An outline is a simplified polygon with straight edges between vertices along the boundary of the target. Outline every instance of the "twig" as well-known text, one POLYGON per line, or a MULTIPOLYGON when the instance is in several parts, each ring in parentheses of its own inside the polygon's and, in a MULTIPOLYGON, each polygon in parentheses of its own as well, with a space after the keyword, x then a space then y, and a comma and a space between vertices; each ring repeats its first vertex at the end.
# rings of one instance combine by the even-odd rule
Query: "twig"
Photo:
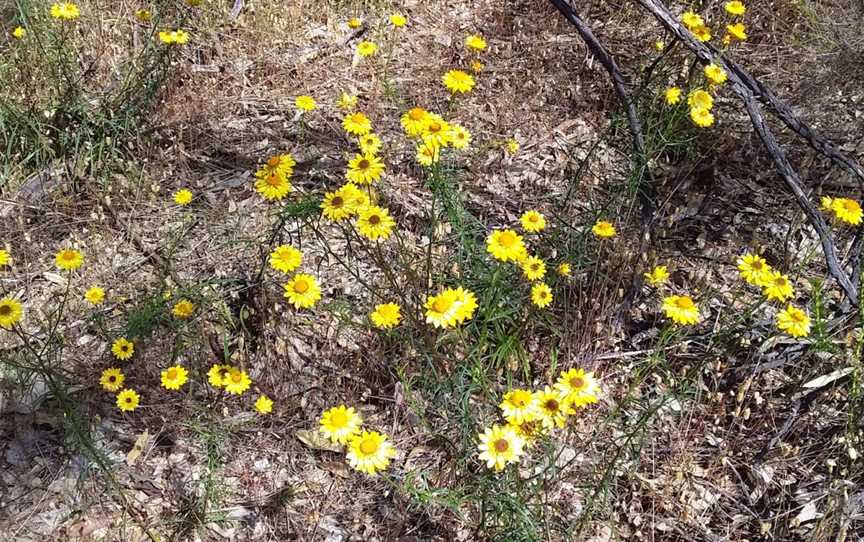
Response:
MULTIPOLYGON (((658 0, 635 0, 646 9, 665 27, 676 36, 701 59, 707 62, 721 63, 727 72, 731 88, 743 102, 756 132, 775 164, 787 187, 819 236, 829 273, 835 278, 851 303, 857 306, 858 292, 856 285, 852 283, 839 261, 827 226, 821 215, 807 197, 802 188, 799 176, 788 160, 763 116, 761 108, 756 99, 756 95, 747 81, 752 84, 755 80, 747 74, 748 80, 743 79, 738 73, 747 73, 729 61, 714 54, 715 50, 696 40, 671 14, 658 0)), ((782 102, 770 95, 775 102, 772 107, 783 106, 782 102)), ((780 117, 788 124, 795 117, 780 117)), ((816 136, 810 130, 811 144, 816 136)), ((807 127, 802 123, 798 122, 797 127, 807 127)), ((760 91, 763 100, 767 94, 760 91)))

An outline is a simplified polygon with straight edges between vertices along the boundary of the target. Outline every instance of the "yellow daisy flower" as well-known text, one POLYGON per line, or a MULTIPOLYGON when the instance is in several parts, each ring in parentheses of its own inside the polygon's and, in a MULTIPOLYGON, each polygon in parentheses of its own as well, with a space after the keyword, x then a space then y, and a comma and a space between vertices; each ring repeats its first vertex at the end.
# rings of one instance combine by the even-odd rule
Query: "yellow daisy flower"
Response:
POLYGON ((193 193, 187 189, 181 189, 173 194, 173 201, 177 204, 183 206, 189 205, 193 199, 193 193))
POLYGON ((140 397, 133 389, 124 389, 117 394, 116 399, 116 404, 119 409, 124 412, 135 410, 140 402, 140 397))
POLYGON ((687 11, 682 14, 681 20, 686 27, 691 30, 694 28, 704 25, 704 21, 701 16, 691 11, 687 11))
POLYGON ((788 334, 794 337, 804 337, 810 334, 810 320, 807 314, 802 310, 797 308, 790 304, 787 308, 777 314, 777 326, 779 330, 788 334))
POLYGON ((451 146, 458 150, 462 150, 468 147, 472 139, 471 133, 464 127, 458 124, 450 124, 450 129, 447 135, 447 139, 451 146))
POLYGON ((437 294, 429 296, 424 306, 426 310, 426 322, 431 324, 435 327, 447 328, 456 326, 473 317, 473 314, 477 307, 476 296, 471 292, 460 287, 456 289, 447 288, 437 294))
POLYGON ((185 30, 177 29, 175 30, 166 30, 160 31, 158 35, 161 42, 168 45, 180 45, 188 43, 188 34, 185 30))
POLYGON ((725 11, 732 15, 737 16, 743 16, 746 12, 746 6, 741 2, 737 0, 733 0, 725 3, 724 7, 725 11))
POLYGON ((442 81, 445 87, 454 94, 459 93, 466 93, 471 91, 476 84, 472 75, 460 70, 451 70, 442 75, 442 81))
POLYGON ((303 256, 301 251, 289 245, 279 245, 269 254, 269 262, 271 267, 276 270, 286 273, 291 273, 301 265, 303 256))
POLYGON ((702 42, 707 42, 711 40, 712 36, 709 26, 701 25, 690 30, 696 38, 698 40, 702 42))
POLYGON ((257 179, 264 179, 273 175, 277 175, 286 179, 292 176, 296 162, 291 154, 287 153, 269 157, 264 165, 254 172, 257 179))
POLYGON ((16 26, 16 28, 11 33, 13 37, 19 40, 24 38, 26 35, 26 29, 20 26, 16 26))
POLYGON ((58 268, 62 270, 70 271, 78 269, 83 265, 84 259, 82 253, 74 249, 63 249, 58 252, 55 257, 55 263, 58 268))
POLYGON ((224 386, 225 380, 230 374, 233 368, 229 366, 225 365, 214 364, 208 371, 207 375, 208 377, 208 381, 213 387, 220 388, 224 386))
POLYGON ((223 380, 223 388, 229 393, 237 395, 242 395, 251 385, 251 380, 246 372, 236 368, 231 368, 227 376, 223 380))
POLYGON ((597 237, 602 239, 611 238, 615 236, 617 232, 613 224, 607 221, 599 221, 592 226, 592 233, 597 237))
POLYGON ((139 22, 144 23, 151 21, 152 17, 151 12, 147 9, 140 9, 135 11, 134 15, 135 15, 139 22))
POLYGON ((701 128, 707 128, 713 125, 715 119, 713 114, 709 110, 699 107, 690 109, 690 115, 691 119, 695 125, 701 128))
POLYGON ((130 359, 134 354, 134 343, 128 340, 124 337, 120 337, 112 343, 112 353, 117 359, 124 360, 130 359))
POLYGON ((438 114, 428 114, 421 133, 424 142, 432 144, 441 147, 447 147, 451 142, 451 125, 445 121, 438 114))
POLYGON ((357 230, 363 236, 371 240, 385 239, 390 236, 395 225, 395 221, 389 214, 388 210, 375 206, 368 206, 359 212, 357 223, 357 230))
POLYGON ((506 420, 510 423, 514 423, 519 424, 525 421, 531 421, 540 418, 540 410, 539 405, 536 400, 537 398, 530 390, 522 389, 514 389, 504 394, 503 400, 499 405, 506 420))
POLYGON ((342 195, 351 214, 356 214, 363 210, 371 204, 371 200, 374 195, 374 191, 371 198, 370 195, 367 191, 359 189, 357 186, 349 182, 344 185, 336 192, 342 195))
POLYGON ((358 433, 363 422, 362 417, 357 413, 353 407, 347 407, 344 405, 340 405, 323 412, 319 422, 319 431, 333 443, 346 444, 350 438, 358 433))
POLYGON ((358 471, 374 476, 377 472, 385 470, 396 453, 395 449, 386 436, 374 431, 364 431, 351 437, 348 443, 346 457, 351 467, 358 471))
POLYGON ((546 273, 546 266, 542 259, 535 256, 529 256, 520 263, 525 277, 530 281, 542 280, 546 273))
POLYGON ((300 95, 295 100, 295 107, 299 110, 305 112, 315 110, 317 107, 317 103, 312 96, 304 95, 300 95))
POLYGON ((464 44, 467 48, 472 49, 479 52, 485 50, 487 47, 487 43, 484 38, 478 35, 470 35, 466 37, 464 44))
POLYGON ((400 122, 404 130, 409 137, 419 137, 423 132, 429 116, 428 112, 422 108, 418 107, 414 107, 403 114, 400 119, 400 122))
POLYGON ((319 284, 313 276, 301 273, 294 276, 289 282, 284 285, 284 296, 295 308, 300 309, 311 308, 321 299, 322 295, 319 284))
POLYGON ((726 71, 721 67, 717 64, 711 63, 704 67, 703 72, 706 78, 715 84, 722 84, 726 82, 728 78, 726 71))
POLYGON ((554 387, 564 398, 565 402, 573 407, 580 407, 598 402, 599 385, 592 372, 587 372, 583 369, 572 368, 562 372, 559 376, 554 387))
POLYGON ((681 98, 682 90, 678 87, 668 87, 665 92, 665 100, 667 104, 672 105, 679 103, 681 98))
POLYGON ((544 230, 546 226, 546 221, 544 216, 536 210, 528 210, 520 218, 520 220, 523 230, 530 233, 536 233, 544 230))
POLYGON ((100 384, 104 390, 111 392, 115 392, 121 389, 126 377, 119 368, 108 368, 103 371, 100 377, 100 384))
POLYGON ((280 200, 293 190, 293 186, 284 175, 278 173, 274 173, 266 177, 257 179, 255 183, 255 188, 258 193, 268 201, 280 200))
POLYGON ((561 428, 566 424, 567 417, 575 413, 571 402, 566 400, 566 395, 559 390, 547 386, 542 390, 535 392, 535 401, 539 409, 539 417, 544 427, 548 429, 561 428))
POLYGON ((669 277, 668 267, 664 265, 655 266, 650 272, 644 273, 644 275, 646 281, 653 286, 659 286, 665 283, 669 277))
POLYGON ((272 412, 273 406, 273 401, 267 396, 263 394, 259 396, 254 405, 256 411, 260 414, 268 414, 272 412))
POLYGON ((360 27, 362 24, 362 20, 358 18, 354 17, 354 18, 349 19, 347 23, 348 27, 352 29, 356 29, 360 27))
POLYGON ((520 147, 519 142, 514 138, 509 138, 505 143, 505 150, 508 154, 512 156, 516 154, 520 147))
POLYGON ((354 210, 350 205, 343 194, 342 190, 338 190, 337 192, 326 192, 320 206, 322 210, 322 214, 330 221, 337 222, 348 218, 354 214, 354 210))
POLYGON ((563 262, 558 265, 557 269, 557 273, 562 277, 566 278, 570 277, 572 272, 570 263, 563 262))
POLYGON ((834 198, 832 202, 832 209, 837 219, 843 222, 853 225, 857 225, 861 224, 864 214, 860 205, 857 201, 847 198, 834 198))
POLYGON ((375 310, 370 315, 370 319, 375 326, 382 329, 386 329, 391 328, 399 324, 401 320, 401 309, 399 305, 395 303, 387 303, 376 305, 375 310))
POLYGON ((373 133, 369 133, 358 138, 358 143, 363 155, 374 155, 379 152, 382 146, 380 138, 373 133))
POLYGON ((456 305, 455 320, 457 324, 461 324, 472 318, 475 311, 478 306, 475 294, 461 287, 455 288, 456 305))
POLYGON ((161 386, 168 390, 178 390, 188 381, 188 372, 182 365, 176 365, 162 371, 161 372, 161 386))
POLYGON ((102 288, 97 286, 93 286, 87 290, 84 295, 84 299, 91 304, 95 306, 100 304, 104 301, 105 297, 105 290, 102 288))
POLYGON ((788 278, 788 276, 776 271, 770 271, 763 283, 763 292, 768 300, 775 300, 783 302, 790 298, 794 297, 794 289, 791 282, 788 278))
POLYGON ((8 251, 4 250, 5 249, 0 249, 0 268, 5 267, 3 266, 11 265, 11 257, 8 251))
POLYGON ((487 238, 487 251, 495 258, 503 262, 514 261, 518 261, 524 258, 527 254, 527 250, 524 244, 523 238, 513 230, 507 229, 503 230, 494 230, 487 238))
POLYGON ((342 122, 343 129, 350 134, 360 136, 365 135, 372 131, 372 125, 370 120, 363 112, 355 112, 345 116, 342 122))
POLYGON ((347 111, 351 111, 357 107, 358 101, 358 96, 349 94, 343 91, 337 101, 337 107, 343 110, 347 111))
POLYGON ((662 52, 665 48, 665 43, 660 40, 656 40, 653 45, 655 50, 658 52, 662 52))
POLYGON ((524 452, 525 440, 517 434, 512 427, 506 426, 493 425, 478 436, 480 443, 478 447, 479 453, 478 458, 487 463, 487 468, 502 471, 507 464, 518 462, 524 452))
POLYGON ((544 308, 551 304, 553 300, 553 296, 551 288, 546 284, 541 282, 532 286, 531 295, 531 299, 533 304, 540 308, 544 308))
POLYGON ((698 308, 689 296, 672 295, 663 299, 662 309, 667 317, 677 324, 686 325, 690 325, 698 323, 700 318, 698 308))
POLYGON ((714 101, 710 93, 700 88, 689 93, 687 102, 689 107, 694 108, 700 108, 708 110, 712 109, 714 101))
POLYGON ((440 160, 440 146, 435 144, 433 141, 424 141, 417 147, 416 160, 421 166, 428 167, 436 163, 440 160))
POLYGON ((745 25, 741 23, 734 23, 726 26, 727 35, 736 40, 741 41, 746 41, 748 38, 745 25))
POLYGON ((747 283, 761 287, 765 285, 766 281, 770 276, 772 269, 763 258, 755 254, 746 253, 737 259, 737 267, 741 276, 747 283))
POLYGON ((407 18, 402 14, 397 12, 390 15, 390 21, 393 26, 399 28, 404 27, 407 23, 407 18))
POLYGON ((76 4, 69 2, 59 2, 52 5, 50 9, 50 15, 54 18, 66 20, 74 20, 80 18, 80 11, 76 4))
POLYGON ((373 154, 357 154, 353 159, 349 161, 346 177, 350 182, 361 185, 370 184, 379 180, 385 170, 385 166, 381 159, 373 154))
POLYGON ((186 299, 182 299, 175 303, 172 309, 172 313, 175 318, 182 319, 186 319, 190 317, 193 313, 195 309, 195 305, 190 301, 186 299))
POLYGON ((23 309, 21 304, 17 301, 9 297, 0 298, 0 327, 9 329, 18 322, 19 322, 23 314, 23 309))
POLYGON ((357 53, 362 57, 367 57, 371 56, 375 54, 378 48, 376 44, 372 42, 366 41, 361 41, 357 46, 357 53))

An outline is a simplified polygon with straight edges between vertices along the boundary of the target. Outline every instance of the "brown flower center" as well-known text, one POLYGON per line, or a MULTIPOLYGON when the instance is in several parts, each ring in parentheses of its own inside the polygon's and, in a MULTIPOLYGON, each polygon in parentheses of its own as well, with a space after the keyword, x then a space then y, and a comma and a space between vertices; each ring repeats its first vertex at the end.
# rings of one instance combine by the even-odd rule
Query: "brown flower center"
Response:
POLYGON ((357 168, 361 170, 364 170, 369 168, 371 164, 369 160, 363 159, 358 162, 357 168))
POLYGON ((336 196, 331 199, 331 206, 335 208, 340 208, 344 206, 344 202, 343 198, 339 196, 336 196))
POLYGON ((412 120, 417 121, 422 120, 424 116, 424 112, 422 109, 418 108, 414 108, 409 111, 409 116, 412 120))
POLYGON ((501 453, 506 452, 509 448, 509 442, 505 439, 497 439, 494 444, 494 448, 497 452, 501 453))
POLYGON ((242 374, 240 373, 236 373, 230 376, 233 383, 238 384, 242 382, 242 374))
POLYGON ((299 280, 295 282, 294 287, 295 292, 302 294, 309 290, 309 283, 305 280, 299 280))
POLYGON ((372 454, 376 452, 378 448, 378 443, 371 439, 364 439, 360 444, 359 448, 362 453, 368 455, 372 454))
POLYGON ((3 304, 5 305, 0 305, 0 316, 8 316, 12 314, 12 307, 9 305, 7 305, 3 304))
POLYGON ((571 387, 578 389, 583 387, 584 385, 584 379, 580 377, 575 377, 571 379, 570 378, 570 383, 571 387))
POLYGON ((265 182, 268 186, 275 187, 273 188, 278 187, 282 184, 281 180, 278 175, 273 174, 275 175, 271 175, 266 178, 265 182))
POLYGON ((173 368, 172 368, 167 371, 167 377, 169 380, 173 380, 177 378, 178 374, 177 370, 173 368))
POLYGON ((375 226, 381 223, 381 217, 373 214, 368 219, 369 224, 375 226))
POLYGON ((552 411, 553 412, 558 411, 559 407, 559 402, 554 399, 550 399, 545 402, 545 407, 548 411, 552 411))
POLYGON ((280 158, 277 156, 276 156, 269 158, 267 161, 267 165, 271 168, 276 168, 280 163, 280 158))

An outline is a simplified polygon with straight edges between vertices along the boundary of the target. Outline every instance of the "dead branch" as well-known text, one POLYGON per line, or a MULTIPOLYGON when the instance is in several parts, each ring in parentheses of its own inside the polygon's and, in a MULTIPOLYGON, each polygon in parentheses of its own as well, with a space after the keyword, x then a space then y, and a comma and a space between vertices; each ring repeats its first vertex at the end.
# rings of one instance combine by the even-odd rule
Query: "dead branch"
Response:
MULTIPOLYGON (((856 286, 845 272, 837 257, 836 251, 827 226, 821 215, 803 191, 799 176, 788 160, 763 116, 761 107, 757 101, 757 91, 763 100, 771 98, 771 105, 782 119, 795 131, 795 126, 809 135, 801 135, 812 145, 821 141, 821 147, 814 147, 817 151, 824 152, 832 148, 830 144, 818 137, 803 122, 797 121, 788 108, 741 68, 719 55, 714 48, 701 43, 675 19, 663 4, 656 0, 635 0, 647 10, 669 31, 679 39, 703 61, 720 63, 727 72, 730 86, 735 93, 743 102, 756 132, 772 159, 785 184, 819 236, 829 271, 853 305, 857 305, 858 293, 856 286), (751 86, 756 86, 756 92, 751 86), (741 73, 746 74, 742 79, 741 73)), ((855 164, 843 156, 845 161, 841 161, 844 165, 855 164)), ((832 159, 836 160, 839 153, 834 152, 832 159)), ((861 171, 856 165, 854 171, 861 171)))

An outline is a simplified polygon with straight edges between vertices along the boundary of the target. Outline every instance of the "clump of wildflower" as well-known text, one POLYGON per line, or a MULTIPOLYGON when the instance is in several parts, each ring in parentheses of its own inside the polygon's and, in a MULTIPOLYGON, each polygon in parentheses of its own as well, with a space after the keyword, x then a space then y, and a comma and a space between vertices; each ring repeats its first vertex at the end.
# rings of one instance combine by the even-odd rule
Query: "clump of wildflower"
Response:
POLYGON ((802 310, 797 308, 790 304, 787 308, 777 314, 777 326, 779 330, 788 334, 794 337, 804 337, 810 334, 810 320, 808 315, 802 310))
POLYGON ((666 316, 676 323, 682 325, 690 325, 698 323, 700 318, 698 308, 689 296, 672 295, 663 299, 662 308, 666 316))
POLYGON ((372 475, 387 468, 391 460, 396 454, 395 447, 387 440, 387 436, 374 431, 364 431, 352 436, 348 443, 346 456, 351 467, 358 471, 372 475))
POLYGON ((188 372, 182 365, 176 365, 161 371, 161 386, 168 390, 179 390, 188 380, 188 372))

